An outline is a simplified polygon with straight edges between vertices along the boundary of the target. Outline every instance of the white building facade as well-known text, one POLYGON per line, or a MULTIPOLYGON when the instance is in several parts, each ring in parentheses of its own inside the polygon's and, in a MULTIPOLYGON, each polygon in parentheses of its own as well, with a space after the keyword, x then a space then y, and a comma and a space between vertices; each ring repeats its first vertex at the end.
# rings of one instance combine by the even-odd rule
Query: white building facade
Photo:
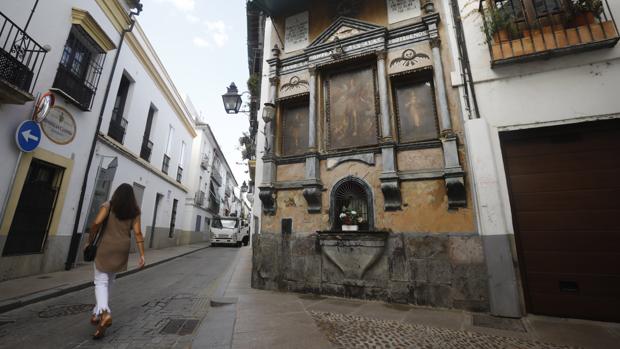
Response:
POLYGON ((617 187, 620 122, 620 101, 617 96, 620 85, 620 49, 617 45, 618 29, 613 19, 620 17, 620 4, 616 1, 488 1, 444 0, 443 5, 452 10, 452 17, 443 18, 455 30, 450 34, 451 51, 463 64, 452 72, 452 85, 460 87, 468 149, 473 176, 479 228, 483 237, 490 279, 491 311, 499 316, 519 317, 529 313, 610 321, 618 321, 619 288, 620 267, 617 234, 619 227, 615 218, 620 211, 616 200, 611 198, 617 187))
MULTIPOLYGON (((208 240, 208 235, 196 230, 194 212, 186 209, 186 201, 193 201, 201 187, 189 175, 202 164, 194 159, 196 139, 203 133, 138 23, 132 20, 141 10, 140 2, 133 0, 102 0, 80 1, 65 0, 39 2, 29 20, 33 4, 29 2, 7 2, 0 5, 1 19, 6 25, 0 36, 9 43, 0 49, 0 120, 1 130, 0 157, 5 165, 0 170, 0 251, 0 280, 70 268, 79 260, 88 226, 102 202, 108 200, 116 187, 123 183, 132 184, 142 211, 142 229, 148 248, 161 248, 208 240), (55 106, 40 124, 43 130, 39 147, 31 152, 21 152, 16 145, 16 129, 23 121, 32 119, 34 101, 38 94, 51 93, 55 98, 55 106)), ((222 173, 230 173, 228 166, 223 166, 222 173)), ((227 162, 220 150, 221 164, 227 162)), ((216 144, 213 134, 210 144, 216 144)))

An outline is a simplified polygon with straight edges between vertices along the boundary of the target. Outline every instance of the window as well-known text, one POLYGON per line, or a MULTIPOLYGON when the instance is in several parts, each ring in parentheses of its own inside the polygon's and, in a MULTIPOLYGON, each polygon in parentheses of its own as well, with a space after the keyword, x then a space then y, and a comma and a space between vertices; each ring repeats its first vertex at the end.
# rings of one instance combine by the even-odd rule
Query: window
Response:
POLYGON ((199 215, 196 216, 195 232, 199 232, 201 231, 201 227, 202 217, 199 215))
POLYGON ((169 238, 172 238, 174 234, 175 226, 177 211, 178 201, 177 199, 173 199, 173 204, 171 217, 169 233, 169 238))
POLYGON ((173 140, 174 132, 174 128, 171 126, 169 126, 169 131, 166 145, 165 154, 169 156, 171 155, 173 140))
POLYGON ((67 97, 69 101, 75 104, 83 110, 90 110, 97 89, 105 58, 105 53, 85 31, 78 25, 73 25, 63 51, 53 86, 56 90, 67 97))
POLYGON ((282 125, 280 132, 281 136, 281 155, 285 156, 294 155, 301 155, 308 151, 309 108, 307 100, 301 103, 291 104, 282 106, 281 126, 282 125))
POLYGON ((438 138, 438 127, 435 107, 434 88, 431 74, 427 74, 417 78, 394 83, 395 110, 397 119, 399 141, 402 143, 436 139, 438 138))
POLYGON ((179 161, 179 167, 183 168, 184 166, 184 161, 186 148, 186 144, 183 140, 181 146, 181 151, 179 161))
POLYGON ((150 139, 150 135, 152 127, 155 114, 157 110, 152 104, 149 109, 149 110, 145 127, 141 149, 140 157, 146 161, 150 161, 150 157, 152 153, 153 143, 150 139))
POLYGON ((125 75, 122 75, 121 79, 115 100, 108 131, 108 135, 119 143, 123 144, 125 134, 128 122, 125 118, 123 118, 125 106, 131 82, 125 75))
POLYGON ((344 149, 356 147, 374 145, 378 143, 378 116, 376 84, 376 74, 372 65, 360 69, 332 74, 328 76, 325 83, 327 100, 326 111, 326 116, 328 136, 328 148, 331 150, 344 149))

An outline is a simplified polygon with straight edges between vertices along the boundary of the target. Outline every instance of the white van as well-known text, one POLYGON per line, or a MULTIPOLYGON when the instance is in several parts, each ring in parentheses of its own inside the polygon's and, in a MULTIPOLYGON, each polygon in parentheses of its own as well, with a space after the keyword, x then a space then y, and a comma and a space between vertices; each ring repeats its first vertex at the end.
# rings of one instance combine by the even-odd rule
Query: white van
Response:
POLYGON ((234 217, 216 217, 211 220, 210 232, 211 245, 214 246, 221 244, 230 244, 239 247, 243 244, 246 247, 249 243, 249 226, 244 220, 234 217))

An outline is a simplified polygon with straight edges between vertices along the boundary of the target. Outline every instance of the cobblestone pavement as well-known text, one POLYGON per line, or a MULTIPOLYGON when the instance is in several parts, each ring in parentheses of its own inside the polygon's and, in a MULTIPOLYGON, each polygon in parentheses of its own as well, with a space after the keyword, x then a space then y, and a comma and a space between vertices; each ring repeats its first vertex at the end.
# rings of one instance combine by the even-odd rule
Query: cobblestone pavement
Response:
POLYGON ((488 335, 475 332, 431 327, 395 321, 377 320, 358 316, 321 312, 310 312, 317 325, 337 348, 400 348, 414 348, 469 349, 567 349, 572 347, 562 346, 516 338, 488 335))
POLYGON ((194 331, 209 310, 209 299, 217 287, 218 280, 234 260, 239 250, 234 248, 209 248, 117 280, 113 286, 110 306, 112 310, 113 323, 102 340, 95 341, 90 338, 95 329, 88 321, 94 301, 93 287, 8 312, 0 315, 0 348, 186 348, 190 347, 194 331))

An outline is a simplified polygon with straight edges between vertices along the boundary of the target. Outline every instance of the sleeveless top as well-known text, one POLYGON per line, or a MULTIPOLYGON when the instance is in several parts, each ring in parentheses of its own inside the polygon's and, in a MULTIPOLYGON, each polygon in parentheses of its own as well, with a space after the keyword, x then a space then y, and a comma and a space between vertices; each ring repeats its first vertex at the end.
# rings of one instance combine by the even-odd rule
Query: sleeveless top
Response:
MULTIPOLYGON (((108 272, 115 273, 127 270, 127 265, 131 241, 131 231, 133 223, 133 219, 123 220, 118 219, 112 210, 110 210, 106 227, 101 240, 98 246, 95 261, 96 268, 102 272, 108 272)), ((101 206, 110 209, 110 203, 106 202, 101 206)))

